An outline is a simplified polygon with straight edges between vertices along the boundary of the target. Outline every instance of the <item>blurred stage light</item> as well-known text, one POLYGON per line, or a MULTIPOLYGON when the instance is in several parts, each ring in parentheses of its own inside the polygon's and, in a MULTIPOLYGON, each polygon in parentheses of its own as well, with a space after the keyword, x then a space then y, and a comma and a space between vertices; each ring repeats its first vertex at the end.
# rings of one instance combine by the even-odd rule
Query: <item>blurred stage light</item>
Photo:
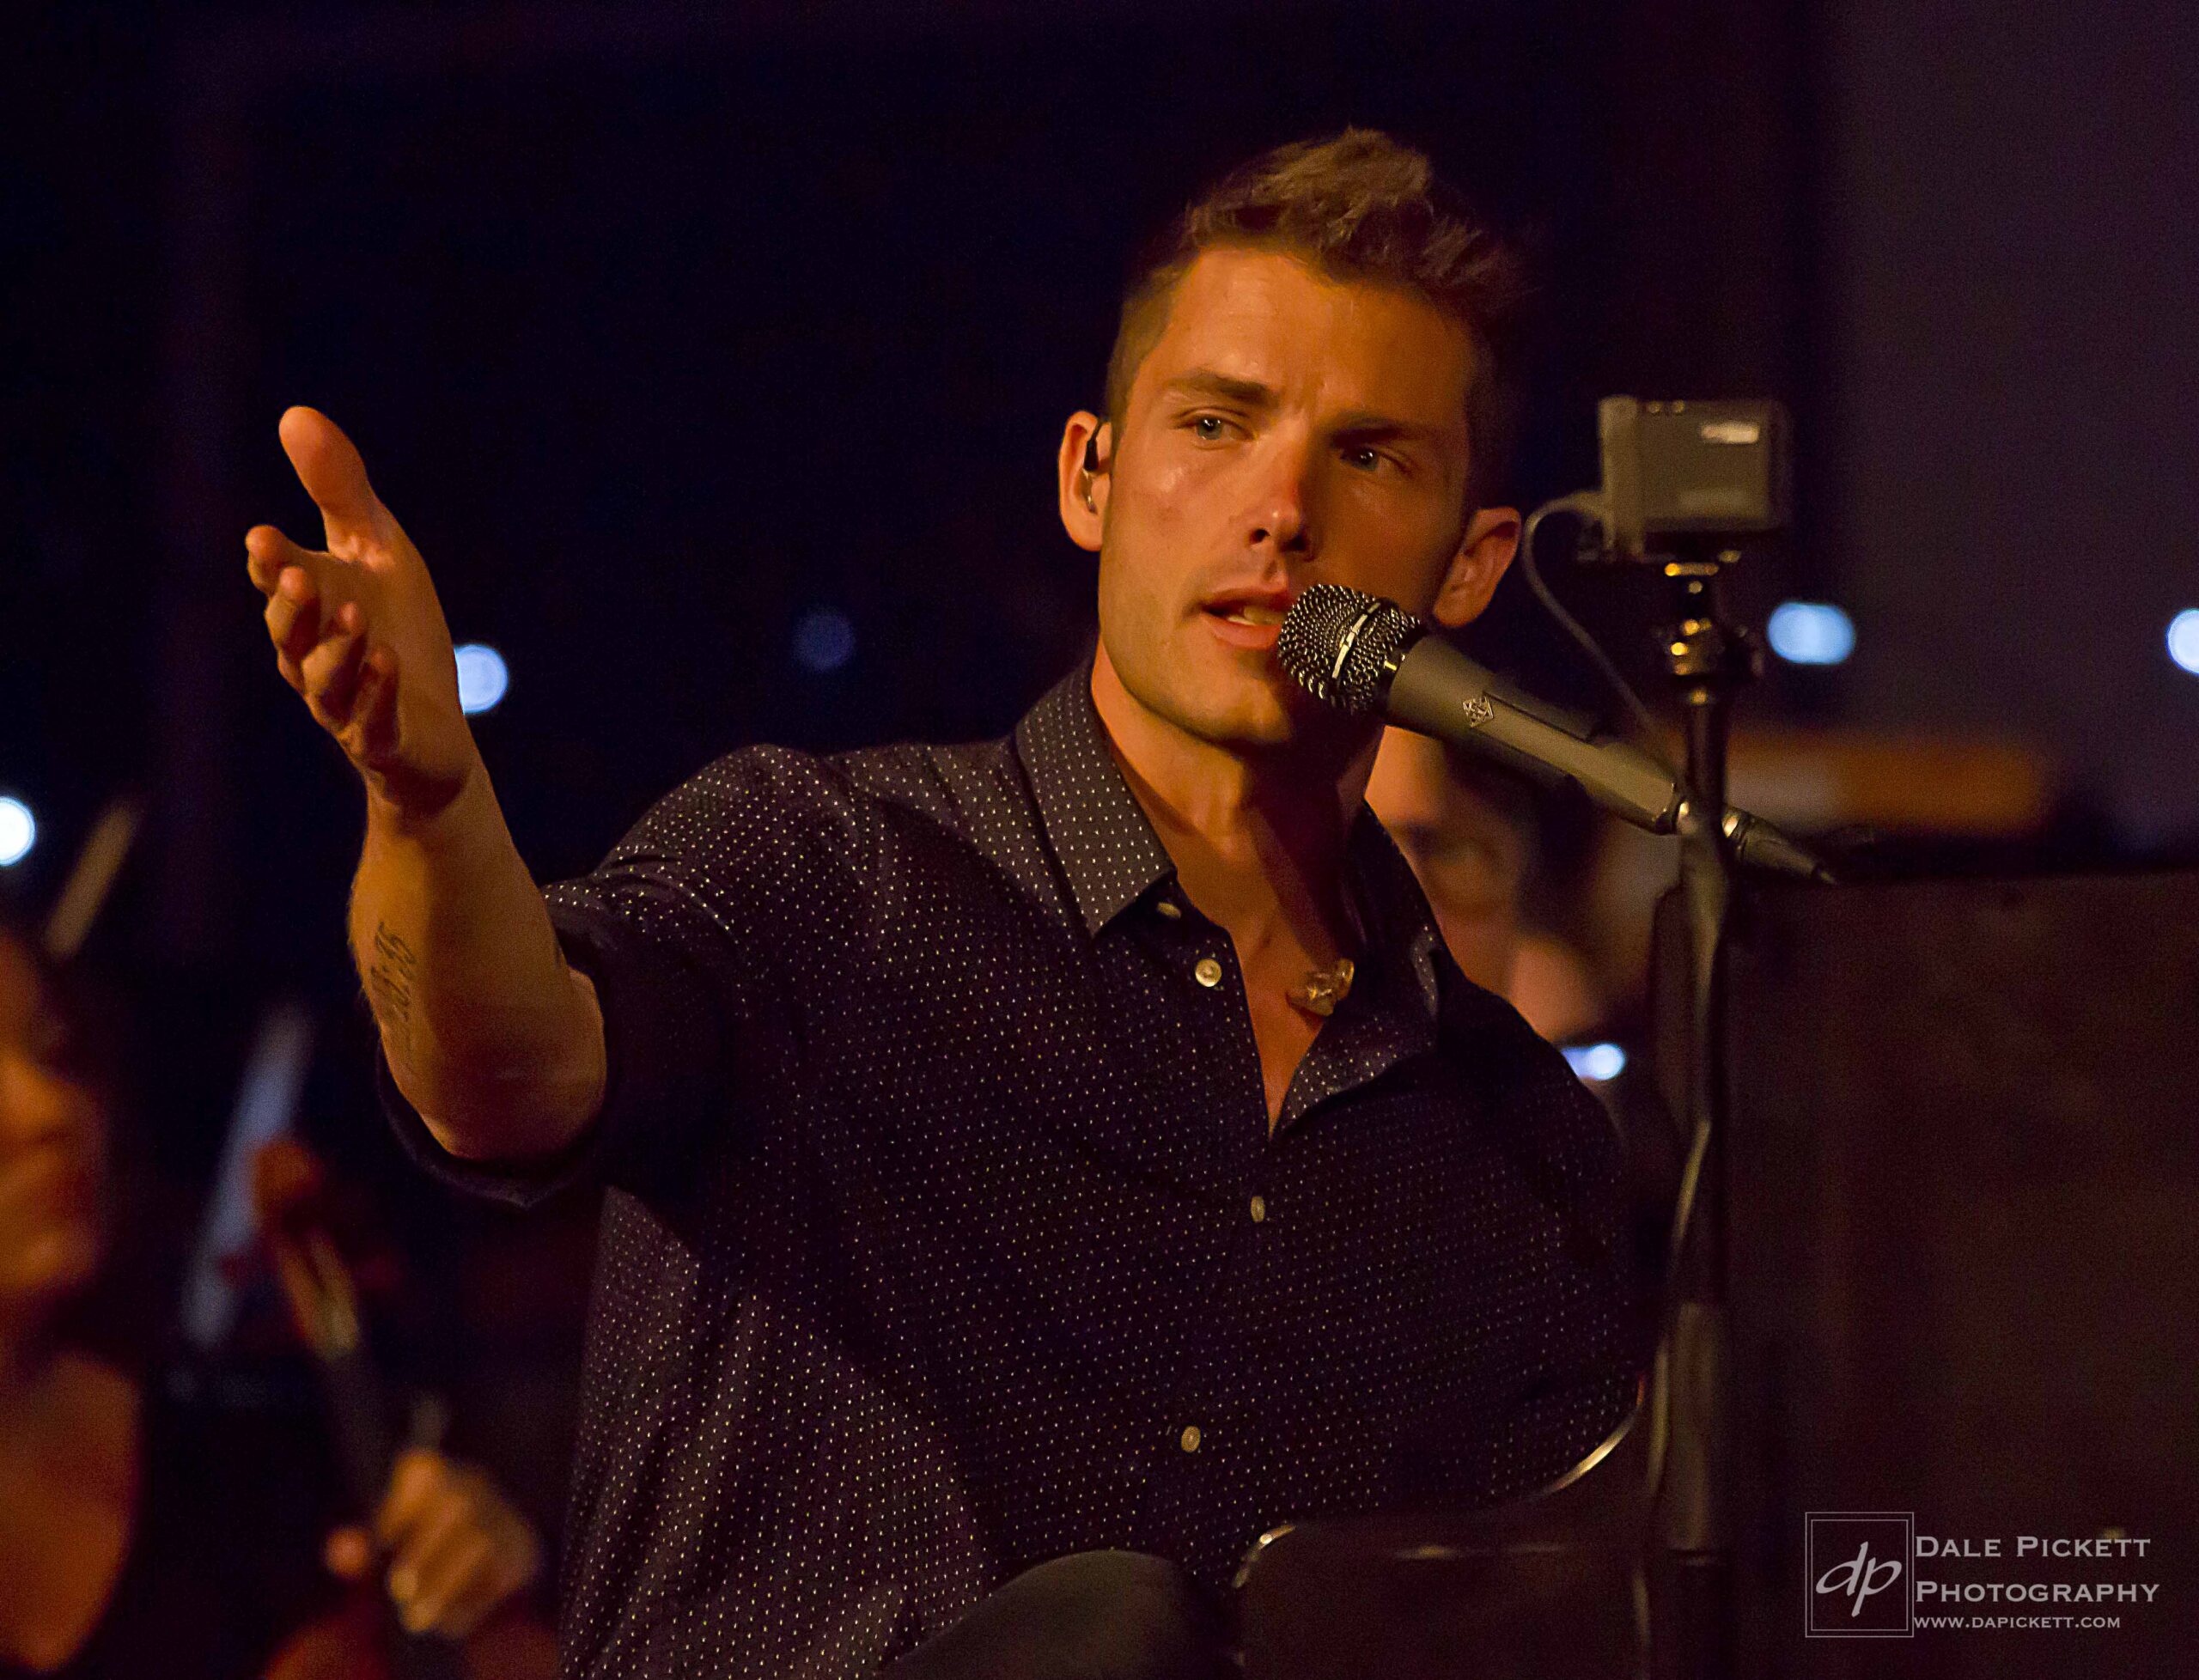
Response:
POLYGON ((1617 1044, 1605 1042, 1587 1045, 1568 1046, 1562 1051, 1576 1076, 1585 1080, 1601 1083, 1616 1079, 1628 1065, 1626 1053, 1617 1044))
POLYGON ((0 796, 0 867, 13 866, 21 861, 31 850, 36 840, 37 825, 30 808, 21 800, 10 796, 0 796))
POLYGON ((850 618, 837 609, 819 606, 803 614, 795 624, 791 648, 795 663, 813 674, 829 674, 849 664, 856 649, 856 630, 850 618))
POLYGON ((2186 672, 2199 675, 2199 608, 2187 608, 2176 614, 2170 623, 2166 637, 2169 654, 2173 661, 2186 672))
POLYGON ((1856 636, 1851 619, 1842 609, 1827 604, 1788 601, 1774 609, 1768 622, 1768 636, 1774 652, 1790 663, 1806 665, 1835 665, 1844 661, 1853 651, 1856 636))
POLYGON ((505 696, 509 685, 509 671, 504 660, 494 648, 484 644, 461 644, 455 649, 461 709, 467 715, 484 713, 494 709, 505 696))

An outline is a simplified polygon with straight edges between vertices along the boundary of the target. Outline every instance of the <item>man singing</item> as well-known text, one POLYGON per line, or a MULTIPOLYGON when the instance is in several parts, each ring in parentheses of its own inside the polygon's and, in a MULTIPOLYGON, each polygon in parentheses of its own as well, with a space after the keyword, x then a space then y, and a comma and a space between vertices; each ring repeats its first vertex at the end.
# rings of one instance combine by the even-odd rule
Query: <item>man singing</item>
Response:
POLYGON ((609 1184, 582 1403, 563 1637, 571 1675, 1156 1677, 1216 1673, 1226 1637, 1214 1613, 1238 1559, 1265 1528, 1327 1513, 1499 1499, 1562 1473, 1616 1426, 1634 1391, 1617 1242, 1617 1152, 1597 1105, 1508 1007, 1462 978, 1404 862, 1361 802, 1379 730, 1312 703, 1274 660, 1278 621, 1309 582, 1348 584, 1458 626, 1482 611, 1513 554, 1519 518, 1495 499, 1514 266, 1405 147, 1357 131, 1256 159, 1190 209, 1126 297, 1101 414, 1071 415, 1058 447, 1059 514, 1073 542, 1098 554, 1098 648, 1000 741, 813 756, 758 747, 723 758, 661 800, 588 879, 539 891, 514 847, 460 708, 451 642, 425 568, 330 421, 291 409, 281 440, 326 521, 325 552, 258 527, 246 542, 281 671, 362 774, 368 819, 350 927, 409 1147, 454 1183, 524 1203, 588 1175, 609 1184))

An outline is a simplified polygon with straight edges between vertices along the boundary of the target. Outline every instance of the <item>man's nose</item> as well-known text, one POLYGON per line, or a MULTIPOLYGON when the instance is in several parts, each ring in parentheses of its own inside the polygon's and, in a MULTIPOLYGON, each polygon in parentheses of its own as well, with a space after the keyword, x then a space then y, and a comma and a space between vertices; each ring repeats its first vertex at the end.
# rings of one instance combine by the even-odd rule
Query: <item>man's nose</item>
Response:
POLYGON ((1260 471, 1248 512, 1247 545, 1254 548, 1270 546, 1286 555, 1302 555, 1311 551, 1314 525, 1312 452, 1306 440, 1280 430, 1270 434, 1261 453, 1260 471))

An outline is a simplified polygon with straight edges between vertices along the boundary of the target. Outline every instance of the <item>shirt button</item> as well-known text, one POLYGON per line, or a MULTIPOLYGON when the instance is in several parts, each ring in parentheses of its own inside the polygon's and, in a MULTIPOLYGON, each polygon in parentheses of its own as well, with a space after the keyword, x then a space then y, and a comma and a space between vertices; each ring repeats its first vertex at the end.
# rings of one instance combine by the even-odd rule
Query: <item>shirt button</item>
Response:
POLYGON ((1163 898, 1156 901, 1155 909, 1160 915, 1170 920, 1179 920, 1183 913, 1181 907, 1170 899, 1163 898))
POLYGON ((1251 1197, 1249 1208, 1251 1220, 1256 1223, 1264 1222, 1268 1210, 1263 1196, 1255 1195, 1251 1197))
POLYGON ((1183 1429, 1179 1437, 1179 1445, 1183 1452, 1187 1454, 1195 1453, 1199 1450, 1203 1438, 1201 1429, 1197 1425, 1188 1425, 1183 1429))
POLYGON ((1203 986, 1209 989, 1218 986, 1223 971, 1217 959, 1209 957, 1201 959, 1194 968, 1195 979, 1203 986))

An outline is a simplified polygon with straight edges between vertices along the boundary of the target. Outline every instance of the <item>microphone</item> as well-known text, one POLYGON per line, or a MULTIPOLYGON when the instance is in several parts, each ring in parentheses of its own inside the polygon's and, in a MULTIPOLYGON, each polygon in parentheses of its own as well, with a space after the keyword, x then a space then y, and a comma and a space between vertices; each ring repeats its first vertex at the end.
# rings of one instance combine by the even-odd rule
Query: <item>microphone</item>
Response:
MULTIPOLYGON (((1378 715, 1390 723, 1502 759, 1544 781, 1571 780, 1603 807, 1654 833, 1672 833, 1688 819, 1684 791, 1665 767, 1624 741, 1595 733, 1510 688, 1392 601, 1333 583, 1315 583, 1301 593, 1282 622, 1276 653, 1284 669, 1315 698, 1351 715, 1378 715)), ((1729 806, 1719 821, 1738 862, 1767 871, 1830 881, 1830 873, 1810 851, 1761 819, 1729 806)))

